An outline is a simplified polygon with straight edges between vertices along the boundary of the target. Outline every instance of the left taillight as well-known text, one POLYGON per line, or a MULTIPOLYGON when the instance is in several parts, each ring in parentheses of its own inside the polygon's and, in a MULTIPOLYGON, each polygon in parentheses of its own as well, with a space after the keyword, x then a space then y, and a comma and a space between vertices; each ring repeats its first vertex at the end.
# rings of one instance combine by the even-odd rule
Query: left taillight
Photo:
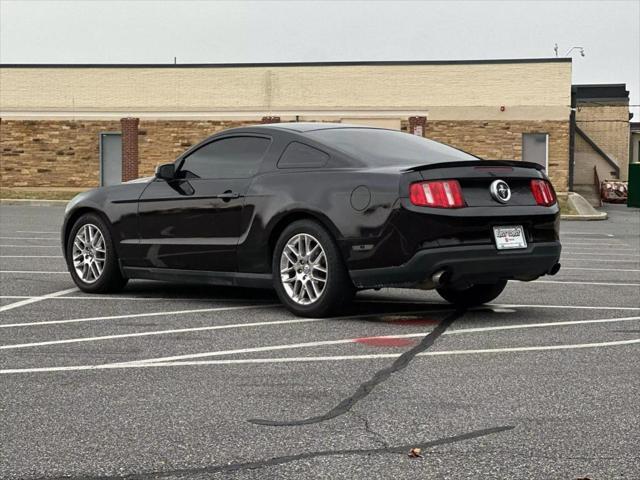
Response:
POLYGON ((410 199, 411 203, 417 206, 422 206, 438 208, 460 208, 465 206, 462 190, 457 180, 442 180, 440 181, 429 181, 412 183, 410 186, 410 199))
POLYGON ((536 179, 532 179, 530 183, 531 191, 535 200, 538 205, 543 206, 550 206, 556 203, 556 196, 554 191, 551 185, 548 181, 544 180, 536 179))

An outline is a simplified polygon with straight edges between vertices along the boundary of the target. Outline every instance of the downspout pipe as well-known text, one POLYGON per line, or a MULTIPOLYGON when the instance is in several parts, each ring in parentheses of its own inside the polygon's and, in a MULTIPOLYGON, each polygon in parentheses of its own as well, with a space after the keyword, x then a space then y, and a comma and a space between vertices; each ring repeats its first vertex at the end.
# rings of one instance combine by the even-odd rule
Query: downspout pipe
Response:
POLYGON ((573 191, 574 185, 575 150, 575 137, 576 133, 575 129, 576 125, 576 103, 577 105, 576 97, 577 87, 572 85, 571 92, 571 102, 570 121, 569 144, 569 170, 568 187, 569 191, 573 191))

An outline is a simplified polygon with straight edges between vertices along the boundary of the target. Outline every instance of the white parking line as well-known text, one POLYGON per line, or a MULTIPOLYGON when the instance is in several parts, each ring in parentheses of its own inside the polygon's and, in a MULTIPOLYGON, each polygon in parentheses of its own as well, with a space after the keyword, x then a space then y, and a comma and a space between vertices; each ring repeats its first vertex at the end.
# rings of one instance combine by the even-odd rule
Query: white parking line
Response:
POLYGON ((60 235, 60 232, 58 231, 23 231, 17 230, 16 233, 38 234, 55 234, 60 235))
POLYGON ((66 271, 41 271, 21 270, 0 270, 0 274, 4 273, 5 274, 67 274, 70 272, 66 271))
MULTIPOLYGON (((572 305, 558 305, 536 304, 488 304, 481 306, 472 308, 470 311, 482 311, 492 307, 501 308, 532 308, 573 309, 596 310, 623 310, 640 311, 640 307, 598 306, 572 305)), ((356 298, 355 302, 360 303, 399 303, 403 304, 410 303, 414 305, 435 306, 446 306, 449 304, 428 302, 419 300, 406 300, 390 299, 386 300, 378 299, 360 299, 356 298)), ((453 305, 449 307, 453 310, 453 305)))
POLYGON ((0 248, 10 247, 13 248, 60 248, 60 246, 58 245, 25 245, 5 244, 0 244, 0 248))
POLYGON ((59 291, 44 295, 23 300, 6 305, 0 307, 0 312, 2 312, 16 308, 26 305, 61 296, 69 293, 78 291, 76 287, 68 289, 59 291))
MULTIPOLYGON (((44 325, 91 322, 95 321, 124 319, 150 317, 157 316, 163 316, 178 315, 194 313, 203 313, 247 309, 264 308, 271 308, 279 306, 274 304, 261 304, 259 305, 250 305, 196 309, 156 312, 152 312, 133 314, 106 316, 82 318, 65 320, 55 320, 35 322, 30 322, 7 324, 0 324, 0 328, 20 327, 44 325)), ((107 337, 93 337, 98 339, 109 338, 107 337)), ((136 336, 136 334, 128 334, 126 335, 136 336)), ((68 341, 63 341, 63 343, 72 343, 68 341)), ((212 328, 210 327, 201 327, 204 328, 212 328)))
MULTIPOLYGON (((82 343, 118 339, 162 335, 179 333, 220 330, 253 327, 258 327, 272 325, 302 323, 309 323, 313 322, 326 321, 326 319, 296 319, 236 324, 186 328, 155 331, 138 332, 134 333, 109 335, 92 337, 87 337, 28 343, 22 344, 4 345, 0 346, 0 350, 9 350, 26 348, 40 346, 44 346, 75 343, 82 343)), ((219 310, 228 310, 239 309, 243 307, 228 307, 229 308, 219 310)), ((245 308, 259 308, 257 307, 244 307, 245 308)))
POLYGON ((522 282, 533 284, 537 283, 556 284, 561 284, 584 285, 590 285, 613 286, 617 287, 622 286, 636 286, 640 287, 640 283, 629 283, 607 282, 600 282, 578 281, 565 281, 543 280, 536 280, 532 282, 522 282))
POLYGON ((576 246, 580 245, 589 246, 626 246, 628 247, 630 245, 620 242, 611 243, 595 242, 564 242, 563 240, 562 245, 567 245, 576 246))
POLYGON ((0 255, 0 258, 65 258, 61 255, 0 255))
POLYGON ((562 266, 561 270, 581 270, 594 271, 617 272, 640 272, 640 269, 622 269, 614 268, 616 269, 610 268, 593 268, 571 267, 566 267, 562 266))
MULTIPOLYGON (((198 353, 146 359, 126 362, 120 362, 117 364, 151 363, 164 363, 180 360, 229 355, 253 353, 269 351, 305 348, 353 343, 362 339, 388 339, 424 337, 429 332, 419 332, 409 334, 378 336, 309 342, 237 349, 198 353)), ((506 330, 512 330, 536 328, 566 326, 618 322, 640 320, 640 316, 622 318, 556 322, 540 323, 516 325, 509 325, 490 327, 467 328, 463 329, 449 330, 445 331, 443 335, 450 335, 470 333, 479 333, 506 330)))
POLYGON ((623 259, 585 259, 579 258, 581 259, 575 259, 569 258, 563 255, 561 257, 561 261, 581 262, 594 263, 592 262, 605 263, 628 263, 633 264, 640 263, 638 260, 631 261, 623 259))
POLYGON ((59 239, 54 237, 18 237, 0 236, 0 239, 7 240, 46 240, 59 241, 59 239))
MULTIPOLYGON (((603 247, 569 247, 563 249, 563 253, 580 253, 601 252, 603 247)), ((614 250, 617 252, 634 252, 638 251, 638 248, 616 248, 612 250, 614 250)), ((564 243, 563 246, 564 248, 564 243)))
MULTIPOLYGON (((376 354, 333 356, 311 357, 259 358, 192 361, 185 362, 155 363, 116 364, 71 366, 61 367, 48 367, 0 370, 0 374, 39 373, 54 372, 121 369, 134 368, 153 368, 177 366, 214 365, 266 364, 275 363, 293 363, 331 361, 362 360, 375 359, 390 359, 400 357, 399 353, 392 354, 376 354)), ((640 343, 640 339, 580 344, 557 345, 524 347, 512 347, 488 349, 437 351, 420 352, 417 356, 439 356, 472 354, 495 353, 544 351, 549 350, 564 350, 594 348, 629 345, 640 343)))
POLYGON ((588 235, 597 236, 614 237, 614 235, 612 234, 601 233, 589 232, 561 232, 561 236, 566 235, 588 235))
MULTIPOLYGON (((614 256, 635 257, 640 257, 640 254, 615 253, 601 253, 600 248, 598 251, 590 252, 592 253, 586 252, 569 252, 573 255, 570 256, 592 256, 596 255, 600 257, 614 256)), ((563 251, 562 257, 566 257, 565 256, 563 251)))
MULTIPOLYGON (((598 306, 589 306, 567 305, 538 305, 516 304, 488 304, 487 306, 491 307, 506 308, 546 308, 569 309, 599 310, 619 310, 640 311, 640 307, 598 306)), ((478 307, 479 310, 484 307, 478 307)))
MULTIPOLYGON (((110 301, 162 301, 185 302, 194 302, 198 301, 207 302, 241 302, 246 301, 246 299, 238 298, 221 298, 213 297, 203 298, 173 297, 127 297, 112 295, 97 296, 89 295, 68 295, 63 297, 57 297, 47 298, 47 300, 87 300, 110 301)), ((38 298, 40 296, 16 295, 0 295, 0 299, 15 299, 38 298)))

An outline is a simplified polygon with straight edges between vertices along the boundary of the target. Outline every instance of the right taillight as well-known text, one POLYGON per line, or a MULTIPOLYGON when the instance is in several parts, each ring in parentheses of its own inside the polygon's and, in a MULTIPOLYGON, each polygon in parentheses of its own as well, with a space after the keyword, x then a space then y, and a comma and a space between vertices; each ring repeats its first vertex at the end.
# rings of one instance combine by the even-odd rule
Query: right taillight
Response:
POLYGON ((550 206, 556 203, 556 198, 555 193, 551 185, 548 181, 544 180, 536 179, 532 179, 530 183, 531 191, 535 200, 538 205, 545 206, 550 206))
POLYGON ((410 199, 411 203, 417 206, 422 206, 438 208, 460 208, 465 206, 462 190, 457 180, 444 180, 438 181, 417 182, 410 185, 410 199))

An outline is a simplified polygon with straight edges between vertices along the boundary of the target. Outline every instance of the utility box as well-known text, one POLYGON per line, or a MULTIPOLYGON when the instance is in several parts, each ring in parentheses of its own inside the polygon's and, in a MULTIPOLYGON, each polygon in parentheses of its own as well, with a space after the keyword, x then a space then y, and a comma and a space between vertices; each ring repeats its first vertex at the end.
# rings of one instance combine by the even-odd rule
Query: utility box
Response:
POLYGON ((629 166, 628 186, 628 190, 627 207, 636 207, 640 208, 640 163, 630 163, 629 166))

